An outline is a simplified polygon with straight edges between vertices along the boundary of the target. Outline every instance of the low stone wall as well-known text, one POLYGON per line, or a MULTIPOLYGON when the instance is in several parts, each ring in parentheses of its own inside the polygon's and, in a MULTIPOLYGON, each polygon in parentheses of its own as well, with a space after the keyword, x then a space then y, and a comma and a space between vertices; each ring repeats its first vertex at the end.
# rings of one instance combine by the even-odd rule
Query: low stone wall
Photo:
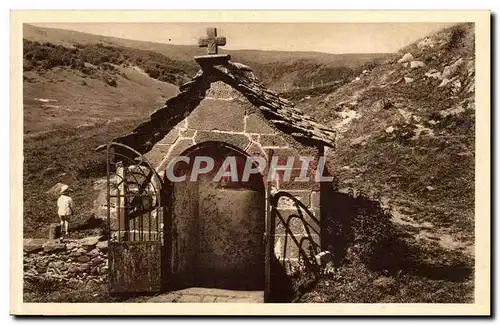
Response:
POLYGON ((46 278, 73 283, 86 283, 90 282, 103 283, 108 281, 108 276, 107 241, 99 241, 100 237, 89 237, 77 240, 66 240, 62 243, 53 240, 41 239, 24 239, 24 279, 37 278, 41 279, 46 278))

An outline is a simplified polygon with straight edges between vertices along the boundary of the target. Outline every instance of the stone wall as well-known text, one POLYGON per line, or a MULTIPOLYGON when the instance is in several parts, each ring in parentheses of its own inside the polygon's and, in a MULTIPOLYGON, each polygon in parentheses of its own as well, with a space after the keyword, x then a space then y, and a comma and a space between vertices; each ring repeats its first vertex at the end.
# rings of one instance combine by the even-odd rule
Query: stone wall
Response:
MULTIPOLYGON (((271 185, 274 192, 282 190, 287 192, 304 204, 298 207, 292 200, 281 198, 278 203, 278 208, 285 222, 276 221, 275 234, 275 255, 280 260, 297 260, 300 250, 305 254, 318 253, 320 242, 320 183, 314 180, 307 182, 293 182, 293 178, 300 175, 299 156, 313 156, 307 176, 314 178, 319 157, 319 149, 303 146, 291 136, 280 131, 271 123, 263 117, 261 112, 246 99, 242 94, 223 82, 218 81, 211 84, 205 97, 194 111, 176 126, 145 155, 152 166, 156 168, 162 178, 166 168, 173 157, 205 142, 224 142, 242 150, 250 156, 259 156, 269 160, 268 153, 271 148, 274 157, 278 156, 281 164, 285 164, 289 156, 295 157, 295 164, 291 167, 292 181, 284 181, 284 171, 277 172, 266 186, 271 185), (301 244, 299 248, 293 238, 301 244)), ((100 193, 94 204, 94 212, 96 216, 106 220, 107 216, 105 179, 95 183, 95 189, 100 193)), ((118 204, 113 204, 111 213, 112 229, 116 228, 118 204)))
POLYGON ((24 239, 24 255, 23 260, 24 276, 25 280, 36 278, 40 279, 45 278, 72 283, 86 283, 91 282, 100 283, 104 283, 108 281, 108 276, 107 241, 99 241, 100 237, 89 237, 78 240, 66 240, 62 243, 45 239, 24 239))
MULTIPOLYGON (((307 147, 299 143, 291 136, 280 131, 271 123, 263 117, 261 112, 236 90, 221 81, 213 82, 205 97, 194 111, 174 128, 145 155, 152 165, 156 167, 159 174, 163 175, 172 158, 185 152, 192 147, 207 142, 222 142, 241 149, 250 156, 258 156, 270 159, 268 153, 271 148, 274 156, 279 158, 280 164, 285 164, 289 156, 295 157, 295 163, 291 170, 293 177, 299 176, 300 171, 299 156, 314 156, 308 176, 312 177, 315 172, 319 155, 318 149, 307 147)), ((270 184, 274 190, 283 190, 290 193, 303 203, 305 208, 312 212, 313 216, 303 218, 306 222, 290 216, 299 215, 296 206, 285 203, 281 199, 279 208, 284 218, 290 219, 289 230, 298 241, 305 245, 304 249, 308 251, 311 243, 315 247, 319 246, 320 242, 319 222, 320 218, 319 207, 319 196, 320 184, 315 181, 297 183, 283 180, 283 170, 273 175, 270 184)), ((276 245, 275 254, 281 259, 298 259, 299 249, 289 237, 286 241, 287 232, 284 225, 277 223, 276 228, 276 245)), ((302 216, 309 216, 307 212, 303 211, 302 216)))

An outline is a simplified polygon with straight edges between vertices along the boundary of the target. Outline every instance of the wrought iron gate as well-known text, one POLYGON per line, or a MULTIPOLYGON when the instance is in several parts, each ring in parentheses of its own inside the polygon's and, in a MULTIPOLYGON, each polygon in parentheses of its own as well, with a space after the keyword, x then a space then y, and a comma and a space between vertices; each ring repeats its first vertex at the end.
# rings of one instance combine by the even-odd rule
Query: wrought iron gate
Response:
POLYGON ((108 252, 110 292, 118 293, 133 292, 155 292, 161 289, 161 269, 163 234, 163 222, 164 212, 161 200, 162 180, 143 155, 132 148, 122 144, 112 142, 107 145, 107 202, 109 233, 108 252))

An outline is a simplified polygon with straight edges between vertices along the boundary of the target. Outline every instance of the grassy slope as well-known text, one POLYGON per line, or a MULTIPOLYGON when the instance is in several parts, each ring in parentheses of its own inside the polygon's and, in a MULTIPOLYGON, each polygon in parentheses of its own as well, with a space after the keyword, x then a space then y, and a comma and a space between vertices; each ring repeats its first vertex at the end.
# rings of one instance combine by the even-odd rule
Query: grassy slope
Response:
MULTIPOLYGON (((432 35, 433 48, 418 48, 415 42, 356 81, 352 81, 331 94, 314 97, 300 105, 317 119, 339 129, 339 135, 336 150, 330 152, 330 168, 337 177, 339 188, 358 194, 359 198, 379 202, 390 211, 391 222, 386 225, 404 241, 391 238, 374 264, 379 266, 377 271, 358 260, 355 254, 348 255, 344 265, 332 276, 328 276, 310 293, 305 296, 304 301, 427 302, 470 302, 473 296, 474 212, 474 148, 475 144, 474 99, 474 29, 472 24, 463 24, 432 35), (441 80, 425 77, 425 73, 433 69, 441 71, 461 58, 464 62, 449 79, 460 81, 461 87, 455 92, 451 83, 439 88, 441 80), (396 61, 408 52, 425 63, 426 67, 413 69, 396 61), (374 286, 374 280, 384 274, 398 282, 392 286, 374 286), (357 112, 358 117, 341 127, 342 114, 357 112), (404 76, 415 79, 412 83, 405 83, 404 76)), ((374 230, 388 221, 375 214, 370 225, 358 224, 358 233, 370 233, 364 239, 387 235, 374 230)), ((366 221, 368 216, 359 216, 366 210, 359 206, 351 218, 366 221)), ((367 244, 354 240, 353 246, 367 244)))
MULTIPOLYGON (((318 120, 336 127, 347 106, 362 115, 340 129, 338 145, 332 155, 330 168, 338 178, 339 187, 363 194, 347 196, 352 202, 345 203, 352 208, 350 225, 356 232, 344 259, 333 274, 325 276, 314 289, 303 296, 302 301, 311 302, 469 302, 473 294, 470 266, 474 261, 466 254, 472 246, 473 234, 474 118, 471 109, 445 118, 439 114, 444 110, 473 102, 473 93, 464 91, 473 80, 473 75, 468 75, 467 62, 474 59, 470 26, 465 26, 458 40, 450 41, 452 31, 441 32, 433 38, 439 45, 431 49, 421 50, 412 45, 391 59, 379 64, 358 82, 351 82, 332 92, 326 87, 299 105, 318 120), (461 56, 466 63, 457 72, 463 85, 461 93, 450 95, 450 87, 438 88, 439 81, 422 77, 424 73, 434 67, 440 71, 461 56), (411 69, 396 62, 407 50, 428 65, 422 69, 411 69), (392 222, 382 209, 367 214, 373 201, 392 207, 392 222), (434 135, 424 134, 412 140, 417 123, 432 130, 434 135), (397 282, 384 285, 373 285, 382 275, 397 282), (418 117, 406 121, 399 109, 418 117), (404 82, 403 76, 410 76, 416 80, 409 85, 404 82), (385 109, 380 104, 387 99, 392 106, 385 109), (385 131, 390 125, 396 130, 390 134, 385 131)), ((102 79, 90 79, 74 71, 56 69, 41 76, 34 72, 26 72, 25 95, 25 132, 32 133, 25 138, 25 197, 45 208, 30 211, 30 202, 25 202, 29 218, 25 218, 25 230, 33 231, 53 218, 53 200, 43 193, 57 181, 69 181, 80 191, 74 196, 81 204, 81 211, 88 211, 91 203, 84 195, 90 191, 92 176, 99 168, 93 148, 118 134, 122 134, 150 112, 144 109, 162 102, 175 87, 151 79, 138 71, 123 71, 128 78, 118 77, 118 87, 107 86, 102 79), (64 107, 57 109, 49 107, 33 98, 49 98, 59 100, 46 104, 64 107)), ((61 300, 56 291, 54 300, 61 300)))
POLYGON ((44 235, 44 228, 48 223, 57 221, 54 205, 55 199, 46 193, 56 182, 66 182, 72 185, 80 217, 89 216, 92 206, 91 188, 94 177, 102 176, 105 167, 103 155, 94 152, 95 147, 129 131, 150 114, 152 109, 160 107, 168 97, 175 95, 178 91, 176 86, 150 78, 137 68, 119 68, 125 76, 116 75, 117 87, 110 86, 97 75, 88 76, 76 70, 56 68, 40 73, 30 71, 24 73, 25 80, 24 85, 24 184, 25 214, 24 223, 25 235, 44 235), (54 101, 42 102, 38 99, 49 99, 54 101))
MULTIPOLYGON (((270 88, 281 91, 285 85, 289 90, 293 86, 308 87, 314 82, 316 86, 322 81, 326 83, 353 75, 361 65, 386 56, 385 54, 333 54, 314 52, 293 52, 249 50, 236 50, 228 51, 221 48, 221 53, 229 53, 234 61, 250 65, 258 75, 270 88)), ((171 59, 191 63, 194 56, 202 54, 204 50, 194 46, 164 44, 94 35, 73 31, 38 27, 24 24, 23 37, 28 40, 42 42, 47 42, 68 47, 74 47, 77 43, 86 45, 99 44, 137 49, 159 53, 171 59)))

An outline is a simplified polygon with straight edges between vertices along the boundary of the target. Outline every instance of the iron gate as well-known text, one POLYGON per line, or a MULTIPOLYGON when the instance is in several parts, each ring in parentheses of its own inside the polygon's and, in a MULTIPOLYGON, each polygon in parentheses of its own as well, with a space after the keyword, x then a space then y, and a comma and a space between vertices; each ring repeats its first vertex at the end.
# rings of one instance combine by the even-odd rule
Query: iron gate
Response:
POLYGON ((109 277, 110 292, 118 293, 133 292, 158 292, 161 287, 161 268, 163 236, 163 222, 164 212, 161 200, 162 180, 144 156, 129 146, 112 142, 107 145, 107 205, 109 233, 108 249, 109 277))

